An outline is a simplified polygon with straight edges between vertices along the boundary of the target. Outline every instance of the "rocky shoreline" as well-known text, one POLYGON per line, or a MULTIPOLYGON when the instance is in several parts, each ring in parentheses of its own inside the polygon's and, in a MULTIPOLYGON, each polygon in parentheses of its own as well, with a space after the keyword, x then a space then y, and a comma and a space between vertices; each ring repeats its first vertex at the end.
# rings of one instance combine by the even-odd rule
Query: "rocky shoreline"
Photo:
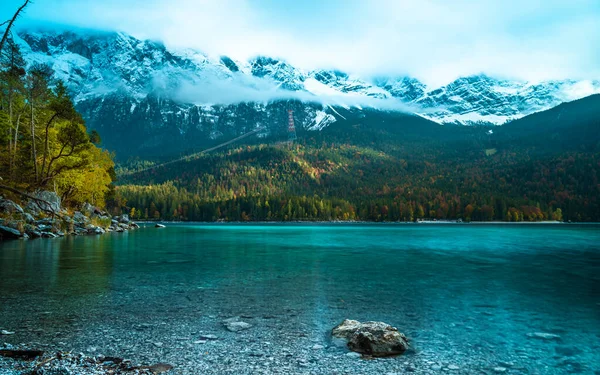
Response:
POLYGON ((69 212, 61 206, 61 200, 55 193, 46 191, 39 191, 33 194, 34 199, 29 200, 24 207, 9 199, 0 197, 0 240, 13 239, 55 238, 70 235, 97 235, 109 232, 123 232, 140 228, 137 224, 129 219, 127 214, 112 217, 106 212, 88 203, 84 203, 79 211, 69 212))

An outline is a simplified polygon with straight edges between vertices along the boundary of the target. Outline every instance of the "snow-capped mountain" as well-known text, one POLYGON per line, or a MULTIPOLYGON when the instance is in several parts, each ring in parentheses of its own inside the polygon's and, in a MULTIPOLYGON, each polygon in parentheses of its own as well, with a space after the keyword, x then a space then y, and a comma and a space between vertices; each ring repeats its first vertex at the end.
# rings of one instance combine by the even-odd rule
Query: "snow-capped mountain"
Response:
POLYGON ((483 74, 460 78, 445 86, 432 90, 427 90, 423 84, 416 80, 408 78, 378 80, 378 85, 389 91, 392 95, 426 110, 423 116, 438 122, 456 122, 464 124, 481 123, 491 123, 499 125, 513 119, 521 118, 526 115, 548 109, 567 101, 571 101, 600 92, 600 81, 578 81, 570 80, 533 83, 496 79, 483 74))
POLYGON ((411 77, 381 77, 372 79, 337 71, 303 71, 282 60, 269 57, 258 57, 248 61, 238 61, 222 56, 209 56, 199 51, 167 48, 159 42, 139 40, 124 33, 20 31, 15 37, 27 62, 49 64, 57 77, 65 81, 89 126, 101 130, 107 145, 118 150, 134 147, 131 154, 140 154, 140 150, 153 150, 167 142, 186 142, 186 146, 193 147, 206 141, 239 134, 257 128, 265 128, 260 135, 265 136, 287 129, 287 109, 294 109, 297 126, 300 130, 318 130, 336 121, 341 115, 336 108, 345 108, 359 111, 365 107, 388 111, 412 112, 440 123, 477 123, 498 124, 572 100, 600 92, 600 81, 554 81, 535 84, 498 79, 483 75, 460 78, 443 87, 431 88, 411 77), (131 145, 131 139, 137 139, 139 144, 131 145))

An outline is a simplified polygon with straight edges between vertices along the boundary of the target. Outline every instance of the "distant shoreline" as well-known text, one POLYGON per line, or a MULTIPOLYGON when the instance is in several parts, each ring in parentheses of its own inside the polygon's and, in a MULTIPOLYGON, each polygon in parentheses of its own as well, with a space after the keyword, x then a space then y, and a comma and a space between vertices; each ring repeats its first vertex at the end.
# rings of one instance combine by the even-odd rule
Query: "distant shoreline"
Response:
POLYGON ((600 225, 600 222, 573 222, 547 221, 541 221, 531 222, 527 221, 519 222, 491 221, 476 221, 468 222, 446 221, 424 221, 412 222, 398 221, 394 222, 390 221, 383 221, 379 222, 371 221, 309 221, 151 221, 135 220, 139 224, 154 224, 158 223, 167 224, 212 224, 217 225, 221 224, 225 225, 232 224, 245 224, 249 225, 256 224, 338 224, 366 224, 389 225, 437 225, 441 224, 446 225, 574 225, 583 224, 600 225))

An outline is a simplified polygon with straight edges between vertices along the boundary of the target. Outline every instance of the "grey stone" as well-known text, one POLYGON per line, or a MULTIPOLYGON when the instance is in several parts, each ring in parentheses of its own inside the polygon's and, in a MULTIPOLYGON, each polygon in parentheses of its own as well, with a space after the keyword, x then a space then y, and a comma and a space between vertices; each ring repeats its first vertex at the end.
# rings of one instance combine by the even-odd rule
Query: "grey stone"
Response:
POLYGON ((82 205, 81 210, 85 215, 90 216, 95 213, 96 208, 90 204, 86 202, 82 205))
POLYGON ((237 317, 233 317, 225 320, 222 322, 227 329, 232 332, 237 332, 248 329, 252 327, 252 325, 251 324, 238 320, 241 318, 237 317))
POLYGON ((36 230, 30 230, 32 231, 28 231, 27 233, 30 237, 31 238, 40 238, 42 235, 42 233, 36 230))
POLYGON ((16 213, 23 214, 24 212, 23 208, 14 202, 10 200, 6 199, 1 199, 0 202, 0 212, 9 213, 16 213))
POLYGON ((17 239, 21 237, 21 232, 15 229, 4 226, 0 226, 0 239, 17 239))
POLYGON ((90 219, 81 212, 80 211, 76 211, 73 216, 73 219, 75 223, 81 225, 85 225, 90 222, 90 219))
POLYGON ((37 229, 42 232, 47 232, 52 230, 54 228, 50 225, 46 225, 42 224, 37 226, 37 229))
POLYGON ((395 328, 383 322, 367 322, 363 323, 353 320, 346 319, 339 325, 332 330, 332 337, 346 340, 348 348, 353 351, 363 354, 379 357, 401 354, 409 347, 407 338, 395 328))
POLYGON ((549 340, 560 340, 561 338, 559 335, 550 333, 540 332, 535 332, 531 333, 527 333, 527 337, 545 340, 551 341, 549 340))
POLYGON ((198 337, 202 340, 218 340, 218 336, 211 334, 207 334, 205 335, 201 335, 198 337))

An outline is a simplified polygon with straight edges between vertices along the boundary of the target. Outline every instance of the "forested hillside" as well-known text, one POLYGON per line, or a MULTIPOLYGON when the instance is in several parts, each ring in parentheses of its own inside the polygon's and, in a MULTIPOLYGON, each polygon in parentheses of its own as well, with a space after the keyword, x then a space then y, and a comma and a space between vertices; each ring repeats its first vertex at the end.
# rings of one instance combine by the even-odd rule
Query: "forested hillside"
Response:
POLYGON ((239 146, 233 149, 135 173, 125 169, 118 191, 136 218, 176 220, 341 220, 408 221, 419 219, 445 219, 526 221, 552 220, 600 221, 600 187, 598 178, 600 170, 600 106, 596 95, 546 112, 529 116, 500 128, 441 126, 415 116, 400 116, 373 112, 340 120, 320 133, 306 133, 293 145, 282 143, 239 146))

